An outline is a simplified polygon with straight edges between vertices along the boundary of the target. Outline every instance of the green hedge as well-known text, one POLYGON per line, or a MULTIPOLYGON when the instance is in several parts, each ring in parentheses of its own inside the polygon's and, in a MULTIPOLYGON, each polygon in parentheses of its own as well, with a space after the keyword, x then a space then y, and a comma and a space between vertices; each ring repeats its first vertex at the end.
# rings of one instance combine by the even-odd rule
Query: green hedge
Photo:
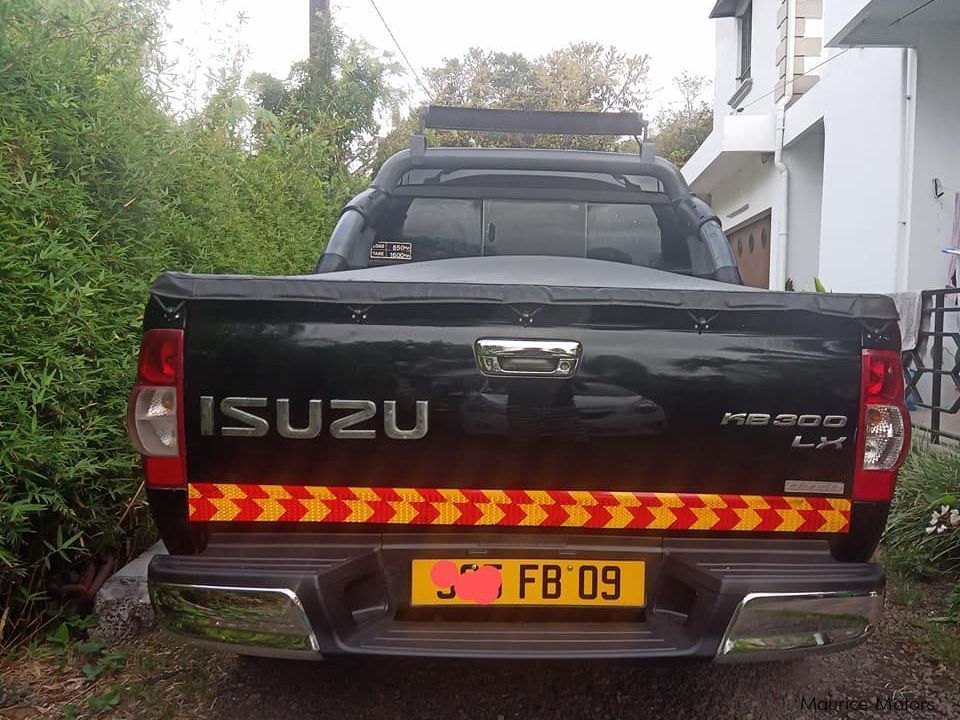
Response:
POLYGON ((140 502, 127 512, 139 483, 136 457, 129 448, 124 430, 125 403, 135 365, 141 316, 149 283, 164 268, 265 273, 309 272, 342 205, 363 180, 343 169, 344 133, 351 120, 318 113, 314 125, 282 133, 284 118, 249 108, 235 84, 227 83, 201 115, 179 123, 167 112, 158 73, 159 10, 152 0, 5 0, 0 3, 0 439, 0 647, 36 625, 49 578, 72 563, 106 549, 123 554, 145 516, 140 502), (267 118, 270 135, 250 130, 267 118))

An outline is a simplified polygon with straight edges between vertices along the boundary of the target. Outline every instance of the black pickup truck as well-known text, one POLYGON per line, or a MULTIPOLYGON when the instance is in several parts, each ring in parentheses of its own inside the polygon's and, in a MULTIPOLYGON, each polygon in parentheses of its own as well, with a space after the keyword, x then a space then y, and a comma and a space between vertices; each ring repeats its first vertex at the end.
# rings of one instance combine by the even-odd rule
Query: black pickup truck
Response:
MULTIPOLYGON (((315 658, 336 653, 489 657, 711 657, 722 660, 770 659, 850 647, 873 631, 883 606, 884 572, 869 560, 882 532, 898 469, 909 446, 895 305, 884 296, 772 292, 744 287, 719 221, 646 141, 639 153, 430 147, 416 135, 411 148, 388 159, 369 188, 347 205, 314 273, 291 278, 164 273, 153 285, 146 310, 138 376, 129 404, 129 434, 142 456, 149 501, 169 555, 156 557, 148 570, 152 600, 161 625, 187 639, 247 654, 315 658)), ((425 125, 518 132, 640 134, 638 116, 429 109, 425 125)))

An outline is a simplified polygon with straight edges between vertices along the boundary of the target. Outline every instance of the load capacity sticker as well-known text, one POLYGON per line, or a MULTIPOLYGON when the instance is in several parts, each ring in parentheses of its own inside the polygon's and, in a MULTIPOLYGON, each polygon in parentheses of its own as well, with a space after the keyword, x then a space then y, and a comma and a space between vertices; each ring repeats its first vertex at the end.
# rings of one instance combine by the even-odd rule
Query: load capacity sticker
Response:
POLYGON ((412 260, 412 242, 390 241, 380 241, 375 243, 371 246, 369 258, 372 260, 381 260, 408 261, 412 260))

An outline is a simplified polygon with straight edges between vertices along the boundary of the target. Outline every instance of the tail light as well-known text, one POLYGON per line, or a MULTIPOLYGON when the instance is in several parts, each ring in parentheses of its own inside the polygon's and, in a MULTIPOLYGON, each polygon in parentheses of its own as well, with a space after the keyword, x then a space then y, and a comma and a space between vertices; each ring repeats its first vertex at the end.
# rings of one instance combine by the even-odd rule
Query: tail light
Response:
POLYGON ((892 498, 898 470, 909 448, 911 427, 909 414, 905 407, 903 377, 900 355, 897 351, 866 349, 862 354, 859 459, 854 481, 854 500, 885 501, 892 498))
POLYGON ((143 457, 145 481, 148 486, 181 486, 185 484, 185 454, 183 444, 182 379, 183 331, 174 329, 155 329, 144 332, 141 344, 137 381, 129 398, 127 421, 129 437, 133 445, 143 457))

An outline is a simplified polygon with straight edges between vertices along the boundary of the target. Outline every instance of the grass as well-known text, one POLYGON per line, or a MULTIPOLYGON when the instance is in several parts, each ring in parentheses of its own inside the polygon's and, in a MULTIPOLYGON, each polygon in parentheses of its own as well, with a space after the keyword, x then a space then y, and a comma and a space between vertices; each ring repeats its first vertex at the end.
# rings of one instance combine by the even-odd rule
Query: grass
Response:
MULTIPOLYGON (((931 578, 921 578, 905 573, 896 566, 888 564, 887 604, 882 622, 884 632, 891 632, 901 637, 903 641, 918 646, 954 672, 960 673, 960 625, 948 614, 944 614, 945 602, 951 591, 951 582, 947 577, 931 578)), ((879 559, 884 560, 881 552, 879 559)))
POLYGON ((50 639, 44 643, 18 652, 0 661, 0 718, 12 717, 77 718, 108 717, 112 720, 147 717, 153 719, 207 718, 217 700, 219 683, 226 674, 223 657, 183 645, 155 631, 107 650, 94 639, 81 643, 70 641, 63 643, 50 639), (12 708, 29 709, 29 714, 18 716, 12 708))
POLYGON ((922 641, 927 646, 931 653, 942 659, 945 665, 954 672, 960 672, 960 637, 955 633, 934 631, 929 628, 923 628, 922 641))
POLYGON ((960 527, 951 526, 949 519, 941 517, 934 525, 934 512, 939 516, 944 507, 957 509, 960 492, 960 454, 941 447, 935 448, 926 443, 916 443, 901 470, 882 545, 878 553, 889 573, 888 599, 893 608, 888 608, 888 618, 892 610, 910 618, 902 629, 909 639, 924 647, 954 671, 960 671, 960 527), (936 532, 938 526, 947 526, 943 532, 936 532))
POLYGON ((143 717, 154 717, 160 720, 188 717, 184 712, 195 712, 197 717, 207 717, 218 696, 217 688, 225 673, 222 657, 192 647, 182 646, 161 634, 153 633, 137 643, 139 647, 130 673, 124 678, 122 711, 143 717))
POLYGON ((952 526, 946 514, 936 523, 932 523, 934 514, 960 506, 960 454, 944 449, 934 449, 930 445, 918 443, 914 447, 901 470, 883 541, 883 553, 887 565, 909 577, 922 578, 951 578, 956 582, 960 577, 960 526, 952 526), (941 533, 934 528, 943 528, 941 533))

